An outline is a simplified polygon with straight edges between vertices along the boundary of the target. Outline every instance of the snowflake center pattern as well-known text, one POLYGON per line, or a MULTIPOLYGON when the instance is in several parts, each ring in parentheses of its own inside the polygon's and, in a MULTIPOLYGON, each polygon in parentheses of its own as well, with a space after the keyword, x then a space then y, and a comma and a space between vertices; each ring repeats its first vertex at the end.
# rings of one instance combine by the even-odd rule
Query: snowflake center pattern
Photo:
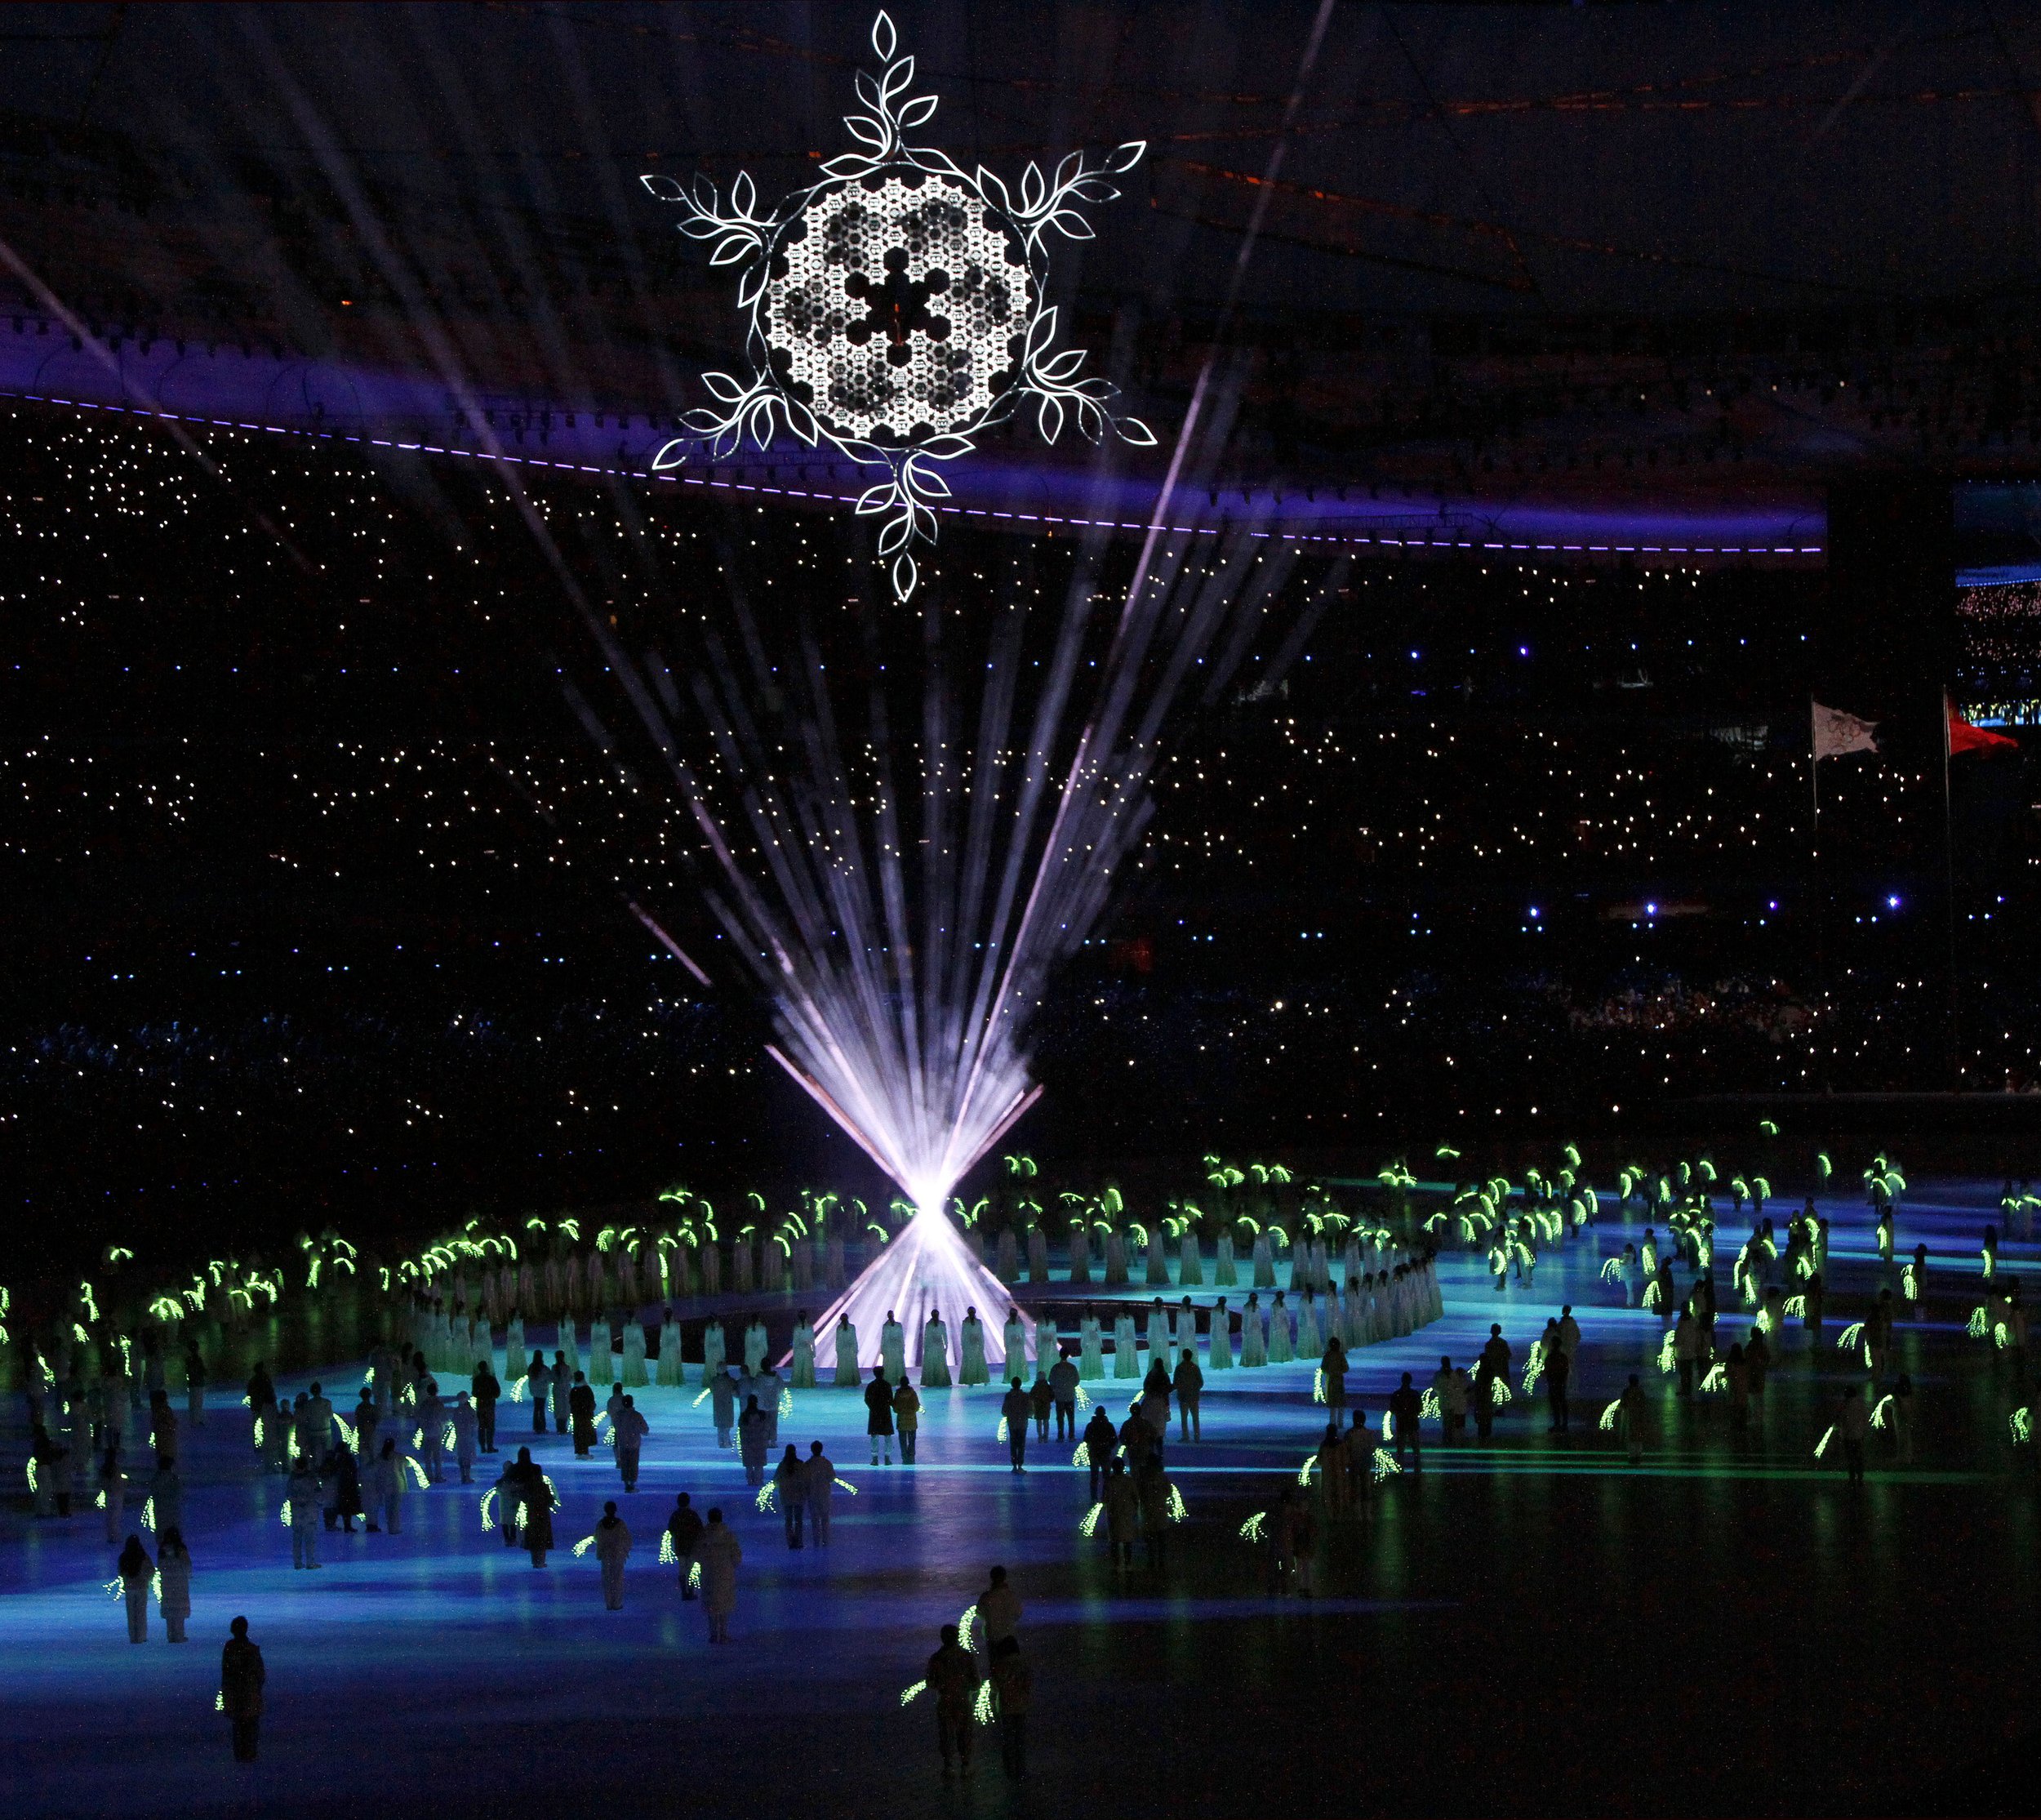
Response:
POLYGON ((911 442, 974 422, 1011 386, 1022 354, 1020 331, 1034 306, 1034 287, 1025 249, 1001 220, 962 185, 909 171, 869 178, 814 195, 791 223, 773 259, 761 311, 772 365, 786 389, 838 433, 882 443, 911 442))

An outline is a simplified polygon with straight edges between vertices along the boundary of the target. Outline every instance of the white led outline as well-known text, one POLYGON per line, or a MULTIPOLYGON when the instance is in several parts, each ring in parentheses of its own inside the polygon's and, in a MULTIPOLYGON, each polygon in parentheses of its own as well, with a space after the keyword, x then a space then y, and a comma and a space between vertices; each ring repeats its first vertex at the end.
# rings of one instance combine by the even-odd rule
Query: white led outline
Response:
POLYGON ((718 403, 683 415, 691 437, 672 439, 652 457, 655 472, 681 465, 692 442, 708 441, 718 460, 749 442, 764 452, 782 429, 810 447, 825 445, 859 465, 884 467, 888 476, 858 497, 857 514, 885 518, 878 543, 897 599, 907 600, 919 579, 912 546, 936 540, 938 509, 951 495, 939 465, 975 451, 977 438, 1032 401, 1040 434, 1054 444, 1068 420, 1094 443, 1111 432, 1132 445, 1154 446, 1156 437, 1142 421, 1111 409, 1118 389, 1099 376, 1082 376, 1084 349, 1053 350, 1058 309, 1045 303, 1049 229, 1075 240, 1093 237, 1079 205, 1110 202, 1121 194, 1104 179, 1132 170, 1145 152, 1145 141, 1127 141, 1096 164, 1079 151, 1065 155, 1051 178, 1031 161, 1015 194, 983 164, 969 174, 939 149, 909 144, 905 135, 934 115, 937 97, 910 94, 915 60, 898 55, 895 26, 882 10, 870 32, 881 73, 856 73, 856 92, 870 112, 845 115, 845 126, 860 147, 823 162, 823 179, 761 214, 752 178, 740 172, 726 200, 701 176, 688 186, 656 173, 640 177, 649 193, 683 209, 682 233, 714 245, 712 264, 741 267, 737 303, 748 314, 749 379, 709 371, 703 382, 718 403), (872 348, 880 309, 865 303, 874 251, 885 271, 896 363, 872 348), (918 413, 903 426, 881 413, 905 392, 918 413), (939 234, 945 265, 936 267, 928 243, 939 234), (890 372, 904 376, 883 399, 890 372), (962 388, 945 398, 945 372, 962 388))

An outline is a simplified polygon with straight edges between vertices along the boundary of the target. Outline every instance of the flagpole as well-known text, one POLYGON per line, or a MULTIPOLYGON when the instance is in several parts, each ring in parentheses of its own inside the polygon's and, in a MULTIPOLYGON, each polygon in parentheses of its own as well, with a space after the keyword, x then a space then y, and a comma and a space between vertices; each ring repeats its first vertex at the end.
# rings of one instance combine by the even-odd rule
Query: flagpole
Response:
POLYGON ((1818 841, 1819 805, 1818 778, 1818 765, 1820 755, 1818 736, 1814 715, 1815 699, 1811 691, 1809 698, 1810 714, 1810 764, 1813 822, 1811 841, 1818 841))
POLYGON ((1953 852, 1953 812, 1951 781, 1951 708, 1945 683, 1940 690, 1941 744, 1942 749, 1945 817, 1945 900, 1948 956, 1947 1010, 1949 1055, 1953 1087, 1961 1088, 1963 1072, 1960 1059, 1956 933, 1953 852))
MULTIPOLYGON (((1810 831, 1808 883, 1815 927, 1816 987, 1824 1013, 1827 1010, 1829 996, 1825 955, 1826 907, 1821 886, 1818 859, 1819 799, 1818 772, 1820 754, 1817 723, 1815 717, 1816 698, 1810 689, 1810 768, 1813 820, 1810 831)), ((1818 1089, 1826 1088, 1830 1078, 1825 1067, 1814 1084, 1818 1089)), ((1826 1030, 1817 1024, 1815 1041, 1816 1058, 1820 1056, 1819 1043, 1826 1030)))

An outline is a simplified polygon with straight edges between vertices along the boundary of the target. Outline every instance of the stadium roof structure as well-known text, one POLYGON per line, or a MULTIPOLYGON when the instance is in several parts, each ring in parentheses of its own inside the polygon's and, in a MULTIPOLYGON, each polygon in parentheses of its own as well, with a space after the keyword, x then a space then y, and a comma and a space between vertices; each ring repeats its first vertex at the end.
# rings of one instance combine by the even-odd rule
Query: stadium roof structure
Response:
MULTIPOLYGON (((1149 151, 1092 239, 1058 256, 1056 301, 1165 444, 1116 456, 1107 492, 1082 455, 994 443, 963 509, 1030 520, 1141 516, 1257 211, 1251 268, 1223 332, 1240 402, 1227 454, 1198 510, 1382 545, 1799 556, 1820 549, 1823 491, 1839 474, 1923 468, 1983 476, 2030 472, 2040 434, 2041 14, 2014 6, 1338 5, 1291 111, 1317 8, 1300 0, 892 7, 958 162, 999 167, 1142 140, 1149 151)), ((451 447, 492 438, 521 456, 637 473, 741 339, 732 283, 639 186, 644 172, 797 188, 838 146, 870 20, 865 8, 707 2, 691 6, 10 7, 0 100, 0 386, 16 393, 451 447)), ((791 448, 686 478, 833 499, 857 480, 791 448)))

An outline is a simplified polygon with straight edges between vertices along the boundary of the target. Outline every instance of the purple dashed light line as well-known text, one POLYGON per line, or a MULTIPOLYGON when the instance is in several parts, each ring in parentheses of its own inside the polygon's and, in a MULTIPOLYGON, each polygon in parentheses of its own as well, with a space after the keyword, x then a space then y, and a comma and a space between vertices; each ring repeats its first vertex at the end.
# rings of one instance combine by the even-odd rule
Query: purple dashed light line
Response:
MULTIPOLYGON (((0 398, 153 420, 351 444, 653 483, 690 485, 840 505, 856 505, 858 496, 754 482, 710 479, 700 475, 660 474, 627 467, 607 466, 395 440, 336 431, 260 424, 2 389, 0 398)), ((1532 553, 1639 554, 1734 555, 1824 556, 1825 545, 1562 545, 1376 536, 1358 532, 1252 530, 1246 534, 1256 539, 1347 548, 1475 550, 1532 553)), ((1149 527, 1141 521, 1094 518, 950 505, 935 508, 945 516, 996 518, 1016 523, 1145 532, 1149 527)), ((1172 523, 1161 528, 1167 534, 1203 536, 1220 536, 1225 526, 1172 523)))

